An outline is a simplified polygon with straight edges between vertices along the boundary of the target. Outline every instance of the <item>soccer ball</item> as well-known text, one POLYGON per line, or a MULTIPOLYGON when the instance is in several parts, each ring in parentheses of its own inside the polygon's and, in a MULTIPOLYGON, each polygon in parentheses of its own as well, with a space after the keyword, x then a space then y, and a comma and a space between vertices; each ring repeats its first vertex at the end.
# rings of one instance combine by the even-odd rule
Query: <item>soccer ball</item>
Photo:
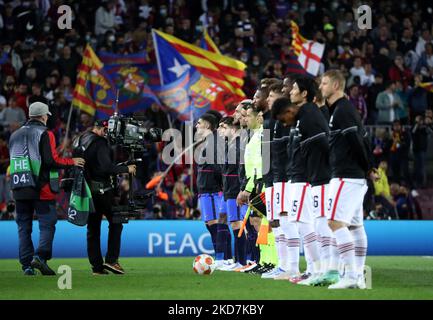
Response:
POLYGON ((207 254, 203 254, 196 256, 193 262, 193 271, 198 274, 201 275, 208 275, 212 274, 215 269, 215 265, 213 257, 207 254))

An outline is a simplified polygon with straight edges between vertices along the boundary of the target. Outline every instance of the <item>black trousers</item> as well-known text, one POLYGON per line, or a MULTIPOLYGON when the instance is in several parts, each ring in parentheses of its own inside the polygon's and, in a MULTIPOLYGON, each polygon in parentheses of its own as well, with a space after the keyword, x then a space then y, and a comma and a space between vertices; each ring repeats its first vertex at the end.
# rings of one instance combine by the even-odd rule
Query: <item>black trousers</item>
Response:
POLYGON ((111 264, 117 262, 120 253, 121 241, 121 235, 123 227, 122 223, 112 223, 112 214, 111 210, 113 202, 114 195, 112 191, 108 191, 102 195, 96 194, 92 194, 96 212, 90 214, 89 217, 87 227, 87 248, 89 261, 92 267, 93 271, 97 272, 102 270, 104 261, 102 256, 100 243, 101 233, 101 222, 104 214, 109 223, 108 240, 107 253, 106 251, 105 262, 111 264))

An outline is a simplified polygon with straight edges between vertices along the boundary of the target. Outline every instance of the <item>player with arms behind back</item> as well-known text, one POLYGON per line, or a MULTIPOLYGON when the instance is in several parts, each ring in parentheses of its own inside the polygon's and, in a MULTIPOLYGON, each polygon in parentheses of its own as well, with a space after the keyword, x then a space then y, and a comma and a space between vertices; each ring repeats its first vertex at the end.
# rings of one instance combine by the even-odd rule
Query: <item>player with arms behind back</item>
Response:
POLYGON ((367 250, 367 238, 363 224, 363 199, 368 188, 366 181, 367 175, 373 180, 377 179, 377 174, 372 165, 366 140, 366 134, 358 112, 345 96, 344 92, 345 84, 345 79, 341 72, 334 70, 330 70, 323 75, 320 87, 323 96, 333 112, 330 121, 330 155, 331 177, 328 198, 328 213, 329 225, 335 236, 341 261, 344 266, 344 273, 340 281, 328 287, 330 289, 365 288, 365 281, 363 277, 363 272, 367 250))

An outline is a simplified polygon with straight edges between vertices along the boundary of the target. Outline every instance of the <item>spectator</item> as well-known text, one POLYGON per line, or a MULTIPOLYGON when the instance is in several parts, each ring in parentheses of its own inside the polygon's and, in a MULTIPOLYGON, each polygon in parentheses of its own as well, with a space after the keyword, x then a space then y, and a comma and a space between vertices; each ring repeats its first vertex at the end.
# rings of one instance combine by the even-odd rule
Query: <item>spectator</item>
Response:
POLYGON ((415 119, 419 115, 423 116, 427 110, 428 104, 428 91, 423 88, 419 86, 422 81, 421 75, 415 75, 414 80, 414 88, 409 91, 409 95, 408 100, 409 107, 411 119, 415 119))
POLYGON ((379 93, 385 90, 385 87, 383 83, 383 77, 380 73, 375 76, 375 80, 373 84, 367 88, 366 98, 367 108, 367 124, 371 125, 377 123, 378 111, 377 107, 376 106, 376 100, 379 93))
POLYGON ((191 211, 193 207, 193 200, 192 195, 189 189, 185 185, 182 181, 177 181, 174 186, 173 197, 174 203, 177 209, 177 217, 186 219, 190 219, 191 215, 191 211))
POLYGON ((45 104, 48 104, 48 100, 43 96, 42 91, 42 85, 39 83, 36 82, 32 84, 32 94, 28 97, 27 106, 28 106, 34 102, 38 102, 37 101, 41 102, 45 104))
POLYGON ((430 32, 428 29, 423 29, 425 30, 422 30, 420 37, 419 35, 418 41, 416 45, 416 52, 418 56, 422 56, 423 52, 424 52, 426 47, 424 46, 428 43, 433 43, 430 32))
POLYGON ((249 19, 249 12, 243 9, 240 13, 240 20, 237 22, 235 32, 235 36, 243 39, 244 43, 247 48, 252 48, 252 47, 255 42, 255 34, 253 26, 250 20, 249 19))
POLYGON ((413 36, 413 28, 405 28, 403 31, 402 36, 399 43, 399 51, 404 53, 413 50, 415 50, 416 43, 413 36))
POLYGON ((396 208, 398 216, 400 220, 405 220, 414 219, 415 215, 419 215, 415 201, 415 200, 411 193, 407 187, 403 185, 399 186, 397 185, 398 189, 396 190, 394 200, 396 204, 396 208))
POLYGON ((373 165, 378 166, 380 162, 384 160, 388 160, 389 156, 389 144, 390 146, 388 134, 385 128, 376 128, 375 135, 374 133, 372 146, 373 148, 373 156, 375 161, 373 165))
POLYGON ((398 109, 403 108, 402 102, 399 97, 395 92, 395 82, 391 81, 385 85, 385 90, 379 93, 376 99, 376 107, 378 110, 378 117, 377 121, 379 124, 383 124, 387 125, 391 124, 394 120, 398 120, 398 116, 399 112, 398 109))
POLYGON ((415 124, 412 128, 411 132, 412 136, 413 145, 412 145, 414 157, 414 173, 413 177, 414 179, 415 187, 420 188, 424 188, 426 185, 426 157, 428 145, 428 138, 433 132, 432 128, 426 125, 424 117, 418 114, 415 119, 415 124))
POLYGON ((426 43, 425 48, 425 52, 423 52, 419 60, 416 68, 416 72, 421 74, 426 77, 432 77, 433 75, 433 43, 426 43))
POLYGON ((9 183, 7 180, 7 170, 10 161, 9 156, 9 152, 7 138, 3 132, 0 136, 0 204, 7 204, 11 199, 9 183))
POLYGON ((372 66, 370 62, 366 62, 364 68, 365 74, 360 76, 360 82, 361 86, 369 87, 373 85, 375 82, 375 76, 373 73, 372 66))
POLYGON ((191 26, 191 20, 187 18, 183 18, 181 24, 178 29, 177 27, 176 34, 176 36, 185 41, 191 43, 193 42, 193 30, 191 26))
POLYGON ((72 54, 71 48, 69 46, 65 46, 62 51, 62 57, 57 60, 57 62, 60 71, 63 76, 68 76, 71 80, 74 85, 77 74, 77 68, 79 64, 79 61, 72 54))
POLYGON ((381 215, 387 218, 390 217, 396 218, 395 204, 392 198, 389 184, 387 175, 388 163, 384 160, 379 163, 378 171, 379 179, 374 182, 375 198, 375 202, 380 205, 380 209, 381 215))
POLYGON ((411 70, 404 66, 404 60, 402 56, 401 55, 397 55, 394 60, 394 64, 389 70, 389 79, 392 81, 401 81, 404 89, 407 89, 413 77, 411 70))
MULTIPOLYGON (((14 76, 10 75, 7 75, 2 89, 1 92, 1 93, 6 99, 7 100, 12 96, 14 95, 15 89, 15 80, 14 76)), ((3 70, 2 71, 3 73, 3 70)))
POLYGON ((384 75, 384 80, 388 80, 389 78, 389 71, 392 65, 392 63, 388 56, 389 52, 387 48, 381 48, 378 55, 374 55, 372 58, 372 64, 374 69, 379 73, 383 75, 384 75))
POLYGON ((393 180, 396 182, 400 182, 402 178, 406 181, 410 181, 409 172, 409 157, 410 139, 410 135, 401 125, 400 120, 395 120, 392 125, 391 141, 390 152, 390 168, 391 166, 393 180))
POLYGON ((352 77, 358 76, 359 77, 362 79, 363 75, 364 77, 366 73, 364 68, 362 64, 362 60, 361 57, 355 57, 354 60, 354 66, 350 69, 350 73, 352 77))
POLYGON ((26 120, 26 115, 23 110, 23 109, 18 106, 17 104, 17 100, 14 96, 9 99, 9 103, 8 106, 4 111, 3 115, 4 119, 4 123, 5 125, 9 125, 13 123, 17 123, 21 126, 26 120))
POLYGON ((351 103, 355 106, 359 113, 361 117, 362 123, 365 124, 367 117, 367 109, 366 102, 364 98, 360 93, 359 86, 354 84, 349 89, 349 99, 351 103))
POLYGON ((26 83, 20 83, 17 88, 14 95, 17 106, 22 109, 25 115, 29 114, 28 113, 28 108, 27 104, 28 92, 27 93, 28 87, 26 83))
POLYGON ((115 19, 115 2, 111 0, 103 0, 101 6, 97 10, 95 16, 95 31, 96 36, 100 37, 105 35, 107 31, 115 32, 116 28, 115 19))
POLYGON ((407 125, 409 122, 409 112, 408 105, 409 89, 404 89, 401 81, 396 81, 395 86, 396 90, 395 91, 396 94, 399 98, 402 104, 402 107, 397 109, 397 117, 402 125, 407 125))

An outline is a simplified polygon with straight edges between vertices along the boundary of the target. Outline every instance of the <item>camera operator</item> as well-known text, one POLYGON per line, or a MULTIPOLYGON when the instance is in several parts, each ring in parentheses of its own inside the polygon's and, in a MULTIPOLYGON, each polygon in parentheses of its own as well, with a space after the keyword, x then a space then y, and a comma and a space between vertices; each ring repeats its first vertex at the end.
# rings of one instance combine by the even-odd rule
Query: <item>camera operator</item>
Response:
POLYGON ((136 165, 122 166, 118 166, 114 163, 113 154, 106 137, 108 121, 96 121, 91 129, 82 134, 74 144, 74 152, 82 152, 82 156, 86 160, 85 171, 85 176, 90 188, 96 212, 90 214, 87 226, 87 244, 88 256, 94 275, 108 274, 107 270, 117 274, 124 274, 124 270, 120 265, 118 261, 120 252, 122 224, 113 222, 113 217, 112 210, 114 195, 114 191, 111 179, 117 174, 128 173, 135 175, 136 171, 136 165), (101 252, 100 244, 101 222, 104 214, 109 222, 108 246, 104 264, 101 252))
POLYGON ((19 244, 19 258, 25 275, 36 275, 34 268, 41 270, 42 275, 53 275, 57 274, 45 263, 52 257, 52 245, 55 232, 55 225, 57 221, 57 214, 55 206, 55 193, 59 192, 58 169, 84 165, 84 160, 80 158, 60 158, 56 152, 55 137, 53 133, 47 129, 46 124, 50 113, 47 104, 36 102, 29 105, 29 114, 30 120, 23 126, 12 134, 9 144, 11 164, 10 168, 13 196, 16 202, 16 222, 18 226, 19 244), (31 239, 34 210, 38 218, 40 233, 39 247, 35 250, 31 239))

